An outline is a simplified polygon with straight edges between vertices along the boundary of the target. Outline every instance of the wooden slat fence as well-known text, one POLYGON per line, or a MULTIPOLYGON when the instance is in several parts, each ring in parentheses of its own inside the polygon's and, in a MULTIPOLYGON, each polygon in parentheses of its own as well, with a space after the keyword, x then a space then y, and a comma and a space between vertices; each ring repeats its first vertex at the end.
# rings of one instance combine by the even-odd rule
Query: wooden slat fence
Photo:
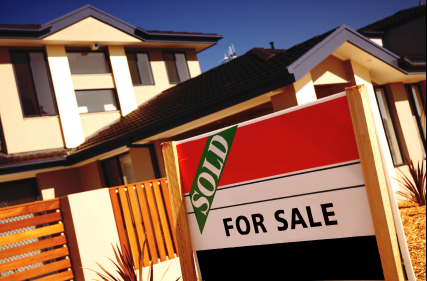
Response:
POLYGON ((0 281, 19 280, 26 280, 38 277, 37 281, 46 281, 53 280, 60 281, 74 279, 73 275, 66 238, 64 231, 64 226, 61 222, 62 218, 59 199, 48 200, 3 208, 0 209, 0 281))
POLYGON ((144 251, 143 262, 143 266, 149 266, 151 259, 154 264, 178 257, 176 249, 176 238, 173 229, 173 221, 166 178, 109 188, 110 194, 121 245, 123 252, 123 247, 130 249, 136 267, 139 267, 139 258, 142 251, 141 249, 146 236, 147 241, 148 251, 144 251))

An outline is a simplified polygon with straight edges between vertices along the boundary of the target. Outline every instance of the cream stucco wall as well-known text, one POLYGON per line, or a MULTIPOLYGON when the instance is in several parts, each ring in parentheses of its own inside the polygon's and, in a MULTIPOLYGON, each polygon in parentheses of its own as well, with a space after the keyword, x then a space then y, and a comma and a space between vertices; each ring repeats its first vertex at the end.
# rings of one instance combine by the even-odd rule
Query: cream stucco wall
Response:
POLYGON ((116 122, 120 119, 121 115, 120 111, 110 111, 108 112, 104 112, 84 113, 80 113, 81 124, 83 131, 85 139, 89 138, 98 132, 108 127, 112 124, 116 122))
POLYGON ((137 106, 128 64, 127 61, 124 48, 123 46, 110 46, 108 47, 111 66, 119 102, 122 116, 124 116, 136 109, 137 106))
POLYGON ((134 37, 123 32, 92 17, 88 17, 74 24, 43 39, 47 44, 51 41, 58 42, 66 41, 68 42, 72 41, 76 43, 80 42, 85 43, 92 43, 106 42, 131 43, 137 43, 142 42, 134 37))
POLYGON ((79 168, 69 168, 67 169, 49 172, 40 173, 36 175, 39 192, 42 200, 46 200, 50 199, 57 198, 71 194, 82 192, 82 184, 80 175, 79 168))
POLYGON ((404 146, 402 150, 403 150, 404 156, 416 162, 423 159, 422 142, 421 142, 417 125, 414 121, 410 105, 408 98, 407 92, 403 83, 392 83, 388 85, 387 90, 389 90, 389 97, 392 97, 391 101, 393 104, 395 114, 394 116, 396 125, 398 129, 399 138, 401 142, 401 146, 404 146))
POLYGON ((0 48, 0 117, 2 124, 7 151, 10 154, 25 152, 58 148, 64 147, 64 141, 61 132, 61 126, 58 116, 52 116, 24 118, 22 110, 13 68, 10 59, 8 48, 0 48))
POLYGON ((129 151, 131 159, 136 182, 148 181, 156 178, 153 168, 150 152, 148 147, 143 147, 139 148, 130 148, 129 151))
POLYGON ((46 50, 48 58, 49 65, 51 72, 52 81, 56 96, 57 103, 65 142, 67 148, 73 148, 84 142, 83 130, 82 129, 78 112, 77 102, 73 86, 69 65, 64 46, 46 46, 46 50))
MULTIPOLYGON (((136 100, 138 105, 144 104, 145 103, 159 94, 163 91, 171 87, 175 86, 175 84, 170 84, 163 56, 163 50, 148 49, 140 51, 144 52, 148 52, 150 60, 151 68, 154 80, 155 85, 143 85, 133 86, 136 100)), ((194 49, 174 49, 169 51, 184 51, 186 54, 188 66, 191 78, 193 78, 201 74, 200 66, 197 57, 197 55, 194 49)), ((131 50, 137 50, 136 48, 131 50)))
POLYGON ((99 161, 96 161, 85 165, 78 168, 81 180, 82 187, 82 191, 87 191, 99 189, 105 187, 105 185, 104 181, 102 177, 103 175, 100 163, 99 161))
POLYGON ((271 96, 271 101, 273 106, 273 110, 276 111, 282 110, 298 105, 317 100, 316 92, 314 86, 312 78, 311 73, 309 72, 299 80, 295 82, 291 85, 289 85, 280 89, 280 93, 271 96))
POLYGON ((348 79, 344 64, 341 60, 337 58, 332 55, 328 57, 313 69, 310 71, 314 85, 336 84, 343 83, 347 83, 348 79))

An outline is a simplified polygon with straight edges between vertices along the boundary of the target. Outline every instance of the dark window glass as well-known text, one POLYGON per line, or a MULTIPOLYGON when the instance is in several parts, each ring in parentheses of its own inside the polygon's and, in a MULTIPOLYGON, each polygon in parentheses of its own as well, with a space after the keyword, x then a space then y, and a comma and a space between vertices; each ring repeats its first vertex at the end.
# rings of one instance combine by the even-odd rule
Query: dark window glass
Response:
POLYGON ((110 73, 108 62, 107 64, 105 53, 101 52, 67 52, 67 55, 70 68, 71 74, 95 74, 110 73))
POLYGON ((180 81, 182 82, 187 80, 191 78, 190 77, 187 62, 185 55, 186 54, 181 53, 177 53, 175 54, 177 67, 178 68, 178 72, 180 77, 180 81))
POLYGON ((133 84, 142 84, 138 69, 138 67, 135 54, 131 53, 127 53, 126 55, 128 63, 132 81, 133 84))
POLYGON ((178 74, 178 72, 175 61, 175 57, 173 53, 165 53, 164 56, 166 67, 168 74, 170 83, 179 83, 180 81, 178 74))
POLYGON ((40 52, 36 53, 30 52, 29 55, 30 57, 31 67, 33 71, 34 81, 35 86, 40 108, 42 115, 49 115, 56 114, 56 109, 54 105, 53 94, 52 96, 51 88, 46 62, 45 62, 43 53, 40 52))
POLYGON ((111 111, 118 110, 116 99, 115 91, 111 89, 103 89, 101 90, 87 90, 75 91, 78 107, 79 113, 98 112, 111 111))
POLYGON ((381 87, 382 88, 375 88, 375 90, 377 101, 379 107, 380 113, 382 119, 383 125, 387 139, 391 154, 394 164, 398 165, 403 163, 403 158, 401 154, 400 147, 397 136, 395 132, 394 124, 392 116, 389 107, 388 101, 385 90, 381 87))
POLYGON ((102 161, 106 183, 107 187, 112 187, 116 186, 123 185, 120 168, 119 164, 116 157, 110 159, 102 161))
POLYGON ((57 114, 57 111, 50 80, 50 76, 44 54, 41 52, 30 52, 20 51, 20 52, 11 52, 11 60, 14 67, 16 79, 20 97, 24 115, 25 117, 57 114))
POLYGON ((419 141, 423 151, 424 158, 426 154, 425 152, 426 132, 426 123, 425 106, 425 96, 423 97, 420 90, 419 86, 417 85, 408 85, 408 94, 412 113, 414 122, 419 129, 418 136, 419 141))
POLYGON ((140 73, 142 80, 142 84, 147 85, 153 85, 154 83, 151 70, 150 63, 148 56, 148 54, 144 53, 140 53, 136 54, 137 59, 140 73))
POLYGON ((129 153, 128 153, 118 156, 102 161, 102 164, 104 172, 107 187, 112 187, 121 185, 134 183, 136 182, 134 174, 133 169, 131 158, 129 153))

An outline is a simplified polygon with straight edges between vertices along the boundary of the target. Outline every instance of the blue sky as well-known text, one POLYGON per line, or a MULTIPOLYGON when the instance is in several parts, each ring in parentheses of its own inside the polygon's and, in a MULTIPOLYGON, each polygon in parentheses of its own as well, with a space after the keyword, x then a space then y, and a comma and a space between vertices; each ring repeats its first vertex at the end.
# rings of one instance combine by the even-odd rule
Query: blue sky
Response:
POLYGON ((56 1, 36 0, 0 0, 0 23, 9 24, 45 23, 85 5, 90 4, 124 21, 147 30, 181 31, 211 33, 221 34, 225 37, 215 46, 200 53, 198 57, 203 72, 217 66, 231 44, 235 46, 237 55, 241 55, 254 47, 270 48, 269 42, 274 41, 276 48, 289 48, 312 37, 344 24, 356 29, 391 15, 400 10, 419 5, 419 1, 409 0, 362 0, 356 1, 334 0, 316 1, 308 0, 302 1, 270 0, 207 0, 203 1, 191 0, 172 1, 168 0, 140 0, 136 1, 88 0, 56 1))

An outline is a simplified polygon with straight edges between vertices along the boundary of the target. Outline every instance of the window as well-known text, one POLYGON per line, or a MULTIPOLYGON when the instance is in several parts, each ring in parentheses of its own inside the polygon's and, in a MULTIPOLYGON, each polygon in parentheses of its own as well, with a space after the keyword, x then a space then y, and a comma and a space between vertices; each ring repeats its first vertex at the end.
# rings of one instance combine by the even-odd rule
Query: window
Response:
POLYGON ((177 83, 185 81, 191 78, 190 77, 190 76, 188 68, 187 61, 186 57, 184 53, 164 53, 164 58, 169 78, 170 83, 177 83))
POLYGON ((133 85, 153 85, 154 82, 150 65, 150 61, 147 53, 133 53, 127 52, 126 55, 127 59, 132 80, 133 85))
POLYGON ((45 116, 57 114, 57 109, 53 91, 50 79, 50 73, 44 53, 41 51, 12 51, 10 54, 12 64, 13 64, 15 75, 17 85, 24 117, 45 116))
POLYGON ((112 89, 100 89, 98 90, 83 90, 75 91, 78 107, 79 114, 80 113, 101 112, 118 110, 118 104, 117 104, 115 91, 112 89))
POLYGON ((70 68, 71 74, 96 74, 111 73, 109 66, 107 62, 106 57, 104 52, 67 52, 67 56, 70 68))
POLYGON ((135 180, 131 158, 129 153, 121 155, 102 161, 102 165, 106 184, 107 187, 112 187, 127 184, 133 183, 137 180, 135 180))
POLYGON ((425 106, 426 108, 425 99, 427 97, 421 95, 420 86, 417 84, 413 85, 408 85, 408 94, 412 112, 414 122, 419 130, 418 135, 421 146, 425 157, 426 132, 426 123, 425 106))
POLYGON ((390 112, 389 105, 385 90, 382 86, 375 88, 376 97, 378 104, 385 132, 393 161, 395 165, 399 165, 403 164, 403 158, 401 152, 399 143, 398 138, 395 132, 394 123, 392 116, 390 112))

